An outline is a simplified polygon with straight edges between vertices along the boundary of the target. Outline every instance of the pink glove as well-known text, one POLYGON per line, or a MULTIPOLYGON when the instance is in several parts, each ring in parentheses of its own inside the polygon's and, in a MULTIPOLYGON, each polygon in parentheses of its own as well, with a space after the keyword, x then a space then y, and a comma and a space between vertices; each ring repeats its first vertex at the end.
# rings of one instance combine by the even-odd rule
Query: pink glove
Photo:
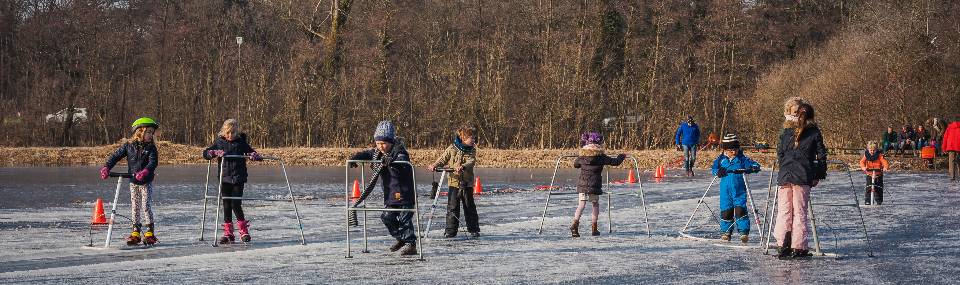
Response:
POLYGON ((222 150, 209 150, 208 152, 208 156, 213 157, 222 157, 224 153, 224 151, 222 150))
POLYGON ((258 153, 257 152, 253 152, 251 153, 250 154, 251 160, 256 161, 261 161, 263 160, 262 156, 258 153))
POLYGON ((103 180, 107 179, 109 176, 109 168, 105 166, 104 166, 100 169, 99 174, 100 172, 100 178, 103 180))
POLYGON ((146 176, 148 175, 149 171, 148 169, 144 169, 136 173, 135 178, 140 181, 143 181, 146 176))

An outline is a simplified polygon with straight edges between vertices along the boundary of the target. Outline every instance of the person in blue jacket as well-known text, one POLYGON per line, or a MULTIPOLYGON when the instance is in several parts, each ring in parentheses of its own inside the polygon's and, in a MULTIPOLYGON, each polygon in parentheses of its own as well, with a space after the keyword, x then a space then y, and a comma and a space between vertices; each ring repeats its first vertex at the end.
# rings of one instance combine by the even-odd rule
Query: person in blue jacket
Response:
POLYGON ((720 178, 720 199, 719 203, 721 212, 720 228, 722 241, 729 241, 735 224, 740 236, 741 242, 745 243, 749 241, 750 222, 747 212, 747 191, 743 174, 748 173, 755 173, 760 171, 760 165, 743 154, 737 136, 733 134, 726 134, 721 142, 722 154, 713 162, 712 173, 720 178))
MULTIPOLYGON (((391 162, 409 162, 410 158, 401 138, 396 136, 396 130, 394 124, 387 120, 379 122, 374 134, 375 148, 364 150, 354 154, 348 159, 353 160, 378 160, 383 162, 369 164, 378 178, 371 179, 375 184, 375 179, 379 179, 381 182, 385 207, 391 209, 415 209, 415 194, 416 196, 412 167, 408 164, 391 162)), ((381 220, 390 234, 397 241, 388 249, 392 252, 400 251, 400 255, 417 255, 417 238, 413 221, 415 217, 413 212, 403 211, 384 211, 381 215, 381 220)), ((360 200, 366 199, 367 192, 360 197, 360 200)), ((357 164, 351 164, 352 168, 357 164)))
POLYGON ((700 131, 699 127, 695 122, 693 116, 687 116, 685 121, 681 122, 675 133, 675 142, 677 149, 683 151, 684 159, 684 165, 685 175, 693 177, 693 168, 696 160, 697 148, 700 138, 700 131))

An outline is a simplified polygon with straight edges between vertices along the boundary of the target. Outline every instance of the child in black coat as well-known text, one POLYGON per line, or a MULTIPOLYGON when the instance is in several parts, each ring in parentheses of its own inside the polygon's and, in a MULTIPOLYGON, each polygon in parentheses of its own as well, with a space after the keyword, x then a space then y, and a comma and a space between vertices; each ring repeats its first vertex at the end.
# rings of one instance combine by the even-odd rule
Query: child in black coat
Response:
POLYGON ((580 155, 574 162, 574 167, 580 169, 580 174, 577 189, 579 197, 579 203, 570 228, 572 237, 579 237, 579 221, 583 210, 587 201, 591 202, 593 206, 591 230, 593 236, 600 236, 597 224, 600 210, 599 203, 599 195, 603 194, 602 189, 602 176, 604 165, 619 166, 627 156, 622 153, 615 158, 604 155, 604 150, 602 146, 603 136, 596 132, 589 132, 581 135, 581 144, 580 155))

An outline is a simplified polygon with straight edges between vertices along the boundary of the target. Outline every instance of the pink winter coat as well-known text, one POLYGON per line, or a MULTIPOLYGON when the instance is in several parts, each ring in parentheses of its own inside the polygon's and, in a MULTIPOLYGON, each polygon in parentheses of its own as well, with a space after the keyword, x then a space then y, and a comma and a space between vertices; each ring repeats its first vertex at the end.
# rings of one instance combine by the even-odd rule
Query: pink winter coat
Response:
POLYGON ((960 121, 955 121, 949 125, 945 131, 942 143, 942 151, 953 151, 960 152, 960 121))

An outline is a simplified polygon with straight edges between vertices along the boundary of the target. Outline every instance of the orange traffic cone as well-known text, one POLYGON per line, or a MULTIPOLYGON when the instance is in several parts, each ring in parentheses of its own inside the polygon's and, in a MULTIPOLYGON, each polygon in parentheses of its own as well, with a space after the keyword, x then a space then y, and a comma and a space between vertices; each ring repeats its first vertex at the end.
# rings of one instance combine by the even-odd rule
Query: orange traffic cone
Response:
POLYGON ((665 177, 665 170, 663 165, 661 165, 657 167, 654 173, 654 178, 659 179, 661 179, 665 177))
POLYGON ((356 178, 353 184, 351 199, 356 199, 360 198, 361 194, 360 189, 359 182, 356 178))
POLYGON ((94 210, 91 221, 91 224, 107 224, 107 223, 104 212, 103 203, 101 198, 97 198, 94 210))
POLYGON ((628 173, 627 183, 637 183, 637 178, 633 169, 630 169, 628 173))
POLYGON ((479 176, 475 178, 474 193, 476 195, 482 194, 483 192, 481 181, 479 177, 479 176))

